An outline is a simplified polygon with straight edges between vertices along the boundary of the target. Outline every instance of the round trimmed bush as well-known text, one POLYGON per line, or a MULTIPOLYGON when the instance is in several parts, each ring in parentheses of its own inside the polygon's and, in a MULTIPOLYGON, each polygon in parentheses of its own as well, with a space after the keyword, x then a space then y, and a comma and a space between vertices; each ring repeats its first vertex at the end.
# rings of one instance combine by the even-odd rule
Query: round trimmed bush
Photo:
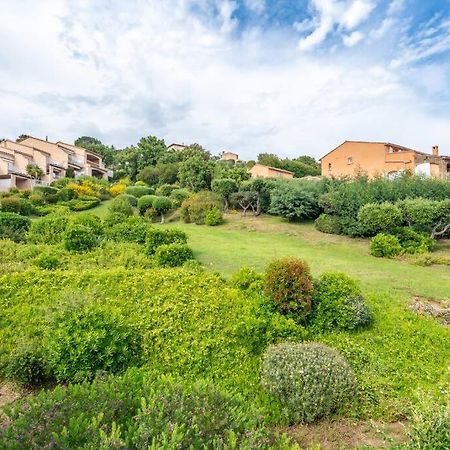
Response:
POLYGON ((311 322, 318 332, 328 332, 336 329, 347 330, 353 330, 367 325, 371 320, 371 313, 369 309, 366 305, 365 300, 356 281, 341 272, 329 272, 321 275, 315 284, 311 322))
POLYGON ((117 196, 114 198, 124 199, 129 202, 130 205, 134 207, 137 207, 138 200, 137 197, 134 196, 129 194, 121 194, 117 196))
POLYGON ((147 235, 148 230, 150 229, 150 225, 148 223, 144 218, 133 216, 135 217, 129 217, 125 220, 114 225, 108 230, 108 238, 114 241, 119 242, 133 242, 141 244, 145 243, 147 235))
POLYGON ((147 211, 145 210, 149 209, 153 207, 153 201, 158 197, 154 195, 145 195, 138 199, 138 203, 137 205, 139 209, 140 214, 142 215, 147 211))
POLYGON ((8 197, 4 197, 0 198, 0 207, 1 211, 6 212, 8 212, 20 214, 21 210, 21 200, 19 197, 9 196, 8 197))
POLYGON ((391 257, 399 255, 403 251, 399 240, 397 236, 381 233, 380 233, 371 239, 370 248, 370 252, 372 256, 379 257, 391 257))
POLYGON ((277 308, 282 314, 291 315, 300 320, 304 320, 311 310, 311 302, 313 290, 313 282, 309 266, 306 262, 296 258, 284 258, 271 262, 266 269, 264 290, 267 296, 273 300, 277 308))
POLYGON ((164 214, 171 210, 173 206, 171 201, 169 197, 157 197, 153 200, 152 204, 152 208, 156 211, 157 214, 161 216, 161 222, 164 223, 164 214))
POLYGON ((155 261, 158 266, 163 267, 178 267, 183 265, 186 261, 194 259, 194 255, 192 250, 187 244, 174 243, 170 244, 161 245, 156 249, 155 256, 155 261))
POLYGON ((33 221, 27 236, 27 241, 36 244, 56 244, 62 241, 64 233, 66 229, 68 221, 68 216, 64 214, 50 214, 40 219, 33 221))
POLYGON ((257 272, 253 269, 246 267, 242 267, 231 277, 229 281, 230 285, 234 287, 244 291, 249 290, 258 290, 262 288, 264 278, 263 275, 257 272))
POLYGON ((91 228, 85 225, 79 224, 70 224, 67 228, 63 236, 63 241, 65 249, 72 252, 84 252, 88 251, 92 249, 98 245, 98 241, 96 237, 92 232, 91 228))
POLYGON ((104 371, 112 373, 120 373, 128 367, 138 362, 141 351, 141 334, 114 311, 92 304, 83 305, 73 304, 55 315, 52 326, 48 333, 47 342, 50 364, 58 381, 80 381, 85 379, 92 380, 98 371, 104 371))
POLYGON ((320 231, 324 233, 333 234, 340 234, 341 230, 340 222, 338 217, 327 214, 321 214, 315 221, 315 228, 320 231))
POLYGON ((30 227, 32 223, 31 219, 28 218, 15 213, 5 212, 0 212, 0 239, 9 239, 18 242, 24 241, 26 234, 30 227))
POLYGON ((289 419, 293 422, 312 422, 339 410, 354 397, 357 386, 353 372, 346 360, 334 349, 322 344, 311 342, 313 343, 285 343, 269 347, 264 357, 262 368, 262 384, 267 391, 279 398, 284 405, 289 419))
POLYGON ((179 207, 183 202, 183 201, 189 197, 190 193, 187 189, 181 188, 179 189, 175 189, 171 192, 170 197, 176 206, 179 207))
POLYGON ((33 260, 33 265, 42 269, 47 270, 54 270, 61 266, 61 263, 58 257, 59 256, 53 255, 50 253, 45 253, 40 255, 33 260))
POLYGON ((96 240, 98 241, 103 238, 105 232, 103 226, 102 220, 97 216, 93 214, 87 213, 83 213, 75 216, 71 216, 69 220, 69 224, 74 225, 83 225, 90 229, 96 240))
POLYGON ((180 188, 178 187, 180 186, 168 184, 163 184, 156 189, 155 194, 158 196, 168 197, 171 196, 173 190, 180 188))
POLYGON ((176 243, 183 244, 187 244, 187 235, 181 230, 175 228, 171 229, 164 230, 157 228, 150 228, 147 233, 146 242, 146 252, 149 257, 155 254, 157 248, 162 245, 166 245, 176 243))
POLYGON ((6 376, 24 386, 31 387, 42 385, 49 377, 50 372, 47 360, 41 350, 32 345, 27 345, 18 348, 9 358, 8 364, 6 368, 6 376))
POLYGON ((217 207, 212 207, 207 213, 205 219, 205 225, 211 226, 215 226, 219 225, 223 223, 223 218, 222 211, 217 207))
POLYGON ((403 251, 409 254, 415 254, 426 253, 432 250, 434 246, 435 242, 429 235, 422 233, 416 232, 411 228, 406 227, 402 228, 398 228, 394 230, 395 235, 398 239, 403 251))
POLYGON ((112 200, 110 205, 109 206, 109 213, 112 214, 119 214, 126 217, 134 215, 133 214, 133 208, 129 201, 126 199, 122 197, 122 198, 118 196, 112 200))
POLYGON ((154 194, 154 189, 148 186, 128 186, 124 191, 125 194, 128 194, 133 196, 139 198, 146 195, 150 195, 154 194))

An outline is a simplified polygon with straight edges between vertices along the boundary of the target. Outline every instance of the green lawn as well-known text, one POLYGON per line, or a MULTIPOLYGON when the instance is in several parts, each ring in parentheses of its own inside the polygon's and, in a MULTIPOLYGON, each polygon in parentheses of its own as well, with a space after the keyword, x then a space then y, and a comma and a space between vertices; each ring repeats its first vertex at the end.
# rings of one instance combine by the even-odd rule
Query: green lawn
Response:
MULTIPOLYGON (((226 224, 216 227, 201 226, 179 222, 160 226, 174 226, 183 229, 188 235, 190 244, 193 248, 199 260, 210 269, 229 276, 241 267, 245 265, 262 271, 270 260, 285 256, 295 256, 308 261, 315 276, 325 271, 342 271, 358 279, 365 291, 375 291, 393 294, 399 293, 410 298, 414 295, 423 296, 443 300, 450 300, 450 266, 422 267, 403 261, 372 257, 369 253, 369 240, 356 239, 324 234, 315 230, 312 223, 287 223, 276 217, 267 216, 258 218, 229 215, 226 224)), ((450 245, 441 243, 438 253, 450 256, 450 245)))

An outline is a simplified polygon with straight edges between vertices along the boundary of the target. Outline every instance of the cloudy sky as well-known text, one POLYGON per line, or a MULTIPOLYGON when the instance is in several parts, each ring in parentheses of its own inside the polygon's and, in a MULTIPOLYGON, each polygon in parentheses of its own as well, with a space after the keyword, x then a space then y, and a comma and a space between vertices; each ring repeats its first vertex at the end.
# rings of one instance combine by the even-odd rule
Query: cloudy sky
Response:
POLYGON ((22 133, 72 142, 79 135, 91 135, 118 147, 134 144, 141 136, 152 134, 171 142, 198 142, 214 153, 227 149, 236 151, 246 160, 263 151, 293 157, 304 153, 319 157, 346 139, 390 141, 426 151, 438 143, 442 152, 450 155, 450 0, 91 0, 0 0, 0 137, 15 138, 22 133))

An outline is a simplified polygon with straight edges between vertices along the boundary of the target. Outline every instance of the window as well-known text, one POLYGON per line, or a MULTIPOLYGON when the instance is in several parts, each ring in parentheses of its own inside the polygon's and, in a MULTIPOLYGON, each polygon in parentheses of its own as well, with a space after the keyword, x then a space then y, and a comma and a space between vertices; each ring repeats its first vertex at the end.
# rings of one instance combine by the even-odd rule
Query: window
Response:
POLYGON ((332 165, 330 162, 328 165, 328 170, 331 171, 332 169, 332 165))
POLYGON ((352 157, 348 157, 347 160, 347 164, 349 164, 349 165, 353 163, 353 161, 352 157))

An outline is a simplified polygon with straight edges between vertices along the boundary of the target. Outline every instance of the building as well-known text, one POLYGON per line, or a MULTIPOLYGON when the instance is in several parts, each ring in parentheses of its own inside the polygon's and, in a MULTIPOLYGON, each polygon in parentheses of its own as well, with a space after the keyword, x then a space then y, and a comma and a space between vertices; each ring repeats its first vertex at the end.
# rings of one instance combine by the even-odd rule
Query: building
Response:
POLYGON ((221 154, 221 156, 220 160, 225 161, 231 161, 235 163, 239 160, 239 155, 235 153, 227 151, 223 151, 221 154))
POLYGON ((364 174, 372 178, 376 176, 384 176, 391 177, 403 172, 408 171, 415 174, 444 179, 450 177, 450 156, 440 156, 438 146, 433 146, 431 154, 426 153, 395 144, 382 142, 346 141, 321 158, 321 171, 323 176, 335 177, 352 176, 359 174, 364 174))
POLYGON ((171 143, 167 148, 167 150, 172 151, 181 151, 187 148, 188 146, 183 144, 171 143))
POLYGON ((0 141, 0 190, 5 191, 11 188, 30 189, 37 184, 47 185, 56 179, 65 176, 68 169, 72 169, 75 176, 86 175, 106 179, 110 173, 104 166, 101 156, 83 148, 74 146, 60 141, 55 143, 33 137, 29 137, 19 142, 8 140, 0 141), (28 165, 37 166, 42 170, 43 176, 39 179, 33 179, 27 172, 28 165))
POLYGON ((267 178, 282 178, 291 179, 294 177, 294 173, 286 170, 268 166, 257 163, 249 170, 252 178, 262 177, 267 178))

